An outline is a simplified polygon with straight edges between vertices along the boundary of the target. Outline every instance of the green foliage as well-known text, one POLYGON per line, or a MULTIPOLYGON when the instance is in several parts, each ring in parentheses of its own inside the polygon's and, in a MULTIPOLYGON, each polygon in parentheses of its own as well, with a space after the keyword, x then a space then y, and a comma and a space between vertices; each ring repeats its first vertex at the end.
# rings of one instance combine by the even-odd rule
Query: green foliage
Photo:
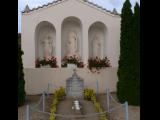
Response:
MULTIPOLYGON (((20 106, 24 104, 25 100, 25 83, 24 79, 23 66, 22 59, 23 51, 21 50, 21 46, 18 41, 18 106, 20 106)), ((17 40, 20 41, 20 38, 17 40)))
POLYGON ((128 101, 129 104, 134 105, 139 105, 139 92, 140 94, 139 87, 139 63, 140 59, 139 58, 139 44, 140 40, 139 33, 140 33, 139 28, 139 11, 138 13, 139 7, 138 9, 137 3, 135 9, 134 14, 132 13, 131 6, 129 0, 126 0, 124 4, 122 9, 121 20, 121 34, 120 47, 121 47, 120 51, 120 55, 118 72, 117 72, 119 80, 117 84, 117 96, 120 102, 124 103, 122 102, 128 101))
POLYGON ((55 91, 55 95, 54 93, 55 97, 56 98, 59 100, 61 100, 64 95, 65 97, 65 89, 62 87, 60 87, 60 89, 55 91))
POLYGON ((132 89, 132 97, 130 104, 137 105, 141 104, 140 103, 140 8, 137 2, 134 8, 134 12, 132 24, 132 53, 130 54, 134 55, 132 57, 132 66, 131 64, 132 70, 132 75, 133 77, 131 78, 132 84, 135 86, 132 89))
MULTIPOLYGON (((96 95, 93 89, 89 89, 87 88, 85 89, 84 90, 84 98, 85 100, 92 101, 95 107, 96 111, 100 113, 104 111, 102 109, 99 102, 97 102, 96 97, 96 95)), ((104 113, 100 115, 100 120, 108 120, 107 117, 106 113, 104 113)))
POLYGON ((51 110, 51 114, 49 120, 55 120, 56 119, 55 115, 57 108, 57 106, 60 100, 62 100, 62 99, 65 95, 65 89, 62 87, 59 88, 59 89, 54 92, 54 97, 53 102, 51 108, 50 112, 51 110))
MULTIPOLYGON (((95 90, 86 88, 85 90, 84 88, 84 99, 87 100, 91 101, 91 98, 94 99, 95 95, 94 91, 95 90)), ((96 99, 96 98, 95 97, 95 99, 96 99)))

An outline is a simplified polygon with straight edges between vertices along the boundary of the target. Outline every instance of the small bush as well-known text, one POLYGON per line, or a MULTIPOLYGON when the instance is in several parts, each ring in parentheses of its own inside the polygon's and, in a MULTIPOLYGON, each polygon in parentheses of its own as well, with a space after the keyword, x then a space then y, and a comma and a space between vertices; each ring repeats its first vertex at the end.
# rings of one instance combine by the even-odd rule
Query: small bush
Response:
POLYGON ((95 96, 94 90, 93 89, 89 89, 88 88, 84 89, 84 99, 87 100, 91 101, 91 98, 95 96))
POLYGON ((54 98, 51 108, 51 114, 49 120, 55 120, 56 119, 55 115, 57 108, 57 106, 59 102, 65 95, 65 89, 63 87, 59 87, 61 88, 59 89, 54 92, 54 98))
MULTIPOLYGON (((96 95, 93 89, 89 89, 87 88, 85 89, 84 90, 84 99, 90 101, 92 101, 94 105, 97 112, 103 112, 103 111, 100 105, 97 101, 96 99, 96 95)), ((100 115, 100 120, 108 120, 107 117, 106 113, 102 113, 104 114, 100 115)))

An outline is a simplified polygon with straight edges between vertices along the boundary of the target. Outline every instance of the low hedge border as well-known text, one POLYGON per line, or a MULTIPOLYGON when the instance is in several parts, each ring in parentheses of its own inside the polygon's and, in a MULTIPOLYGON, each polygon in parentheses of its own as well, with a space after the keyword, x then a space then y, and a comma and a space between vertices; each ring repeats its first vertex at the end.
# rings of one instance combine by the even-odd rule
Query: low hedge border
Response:
MULTIPOLYGON (((99 102, 97 101, 96 96, 96 95, 93 89, 89 89, 88 88, 84 89, 84 99, 90 101, 92 101, 95 107, 97 112, 103 112, 102 108, 101 107, 99 102)), ((104 114, 100 115, 100 120, 108 120, 107 115, 105 112, 104 114)))
POLYGON ((59 88, 59 89, 54 92, 54 97, 53 102, 51 108, 51 114, 49 120, 55 120, 56 119, 55 115, 57 108, 58 103, 64 98, 65 94, 65 89, 62 87, 59 88))

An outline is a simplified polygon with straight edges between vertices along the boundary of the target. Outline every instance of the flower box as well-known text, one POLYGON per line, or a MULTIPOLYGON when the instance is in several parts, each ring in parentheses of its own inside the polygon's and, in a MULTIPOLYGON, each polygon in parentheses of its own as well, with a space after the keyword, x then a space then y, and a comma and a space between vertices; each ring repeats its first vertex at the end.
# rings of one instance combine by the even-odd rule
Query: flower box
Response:
POLYGON ((54 56, 50 59, 45 59, 45 58, 40 60, 39 58, 37 59, 35 64, 36 66, 36 68, 41 68, 39 67, 44 68, 57 68, 58 67, 57 64, 57 60, 54 56))
POLYGON ((84 63, 83 62, 80 58, 75 55, 71 56, 65 56, 62 60, 62 65, 60 66, 64 67, 73 68, 78 68, 76 67, 80 68, 83 68, 84 67, 84 63))
POLYGON ((88 68, 91 70, 95 70, 93 69, 99 70, 107 67, 111 67, 109 59, 106 57, 102 59, 97 57, 95 58, 89 58, 88 61, 88 68))

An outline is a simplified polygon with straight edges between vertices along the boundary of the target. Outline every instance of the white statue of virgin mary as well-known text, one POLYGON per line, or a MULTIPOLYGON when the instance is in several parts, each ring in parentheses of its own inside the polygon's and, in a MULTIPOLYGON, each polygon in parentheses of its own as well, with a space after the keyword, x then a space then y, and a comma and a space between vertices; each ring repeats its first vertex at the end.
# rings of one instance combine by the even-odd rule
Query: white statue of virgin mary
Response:
POLYGON ((101 49, 102 45, 101 40, 102 42, 101 37, 101 36, 97 34, 96 34, 93 39, 92 43, 93 47, 93 56, 94 58, 97 57, 101 58, 101 49))
POLYGON ((51 59, 53 50, 52 42, 53 42, 52 38, 53 37, 48 34, 47 34, 43 37, 42 41, 43 53, 43 57, 46 59, 51 59))
POLYGON ((77 55, 77 50, 78 38, 75 32, 71 31, 71 33, 70 31, 68 35, 67 46, 67 56, 77 55))

